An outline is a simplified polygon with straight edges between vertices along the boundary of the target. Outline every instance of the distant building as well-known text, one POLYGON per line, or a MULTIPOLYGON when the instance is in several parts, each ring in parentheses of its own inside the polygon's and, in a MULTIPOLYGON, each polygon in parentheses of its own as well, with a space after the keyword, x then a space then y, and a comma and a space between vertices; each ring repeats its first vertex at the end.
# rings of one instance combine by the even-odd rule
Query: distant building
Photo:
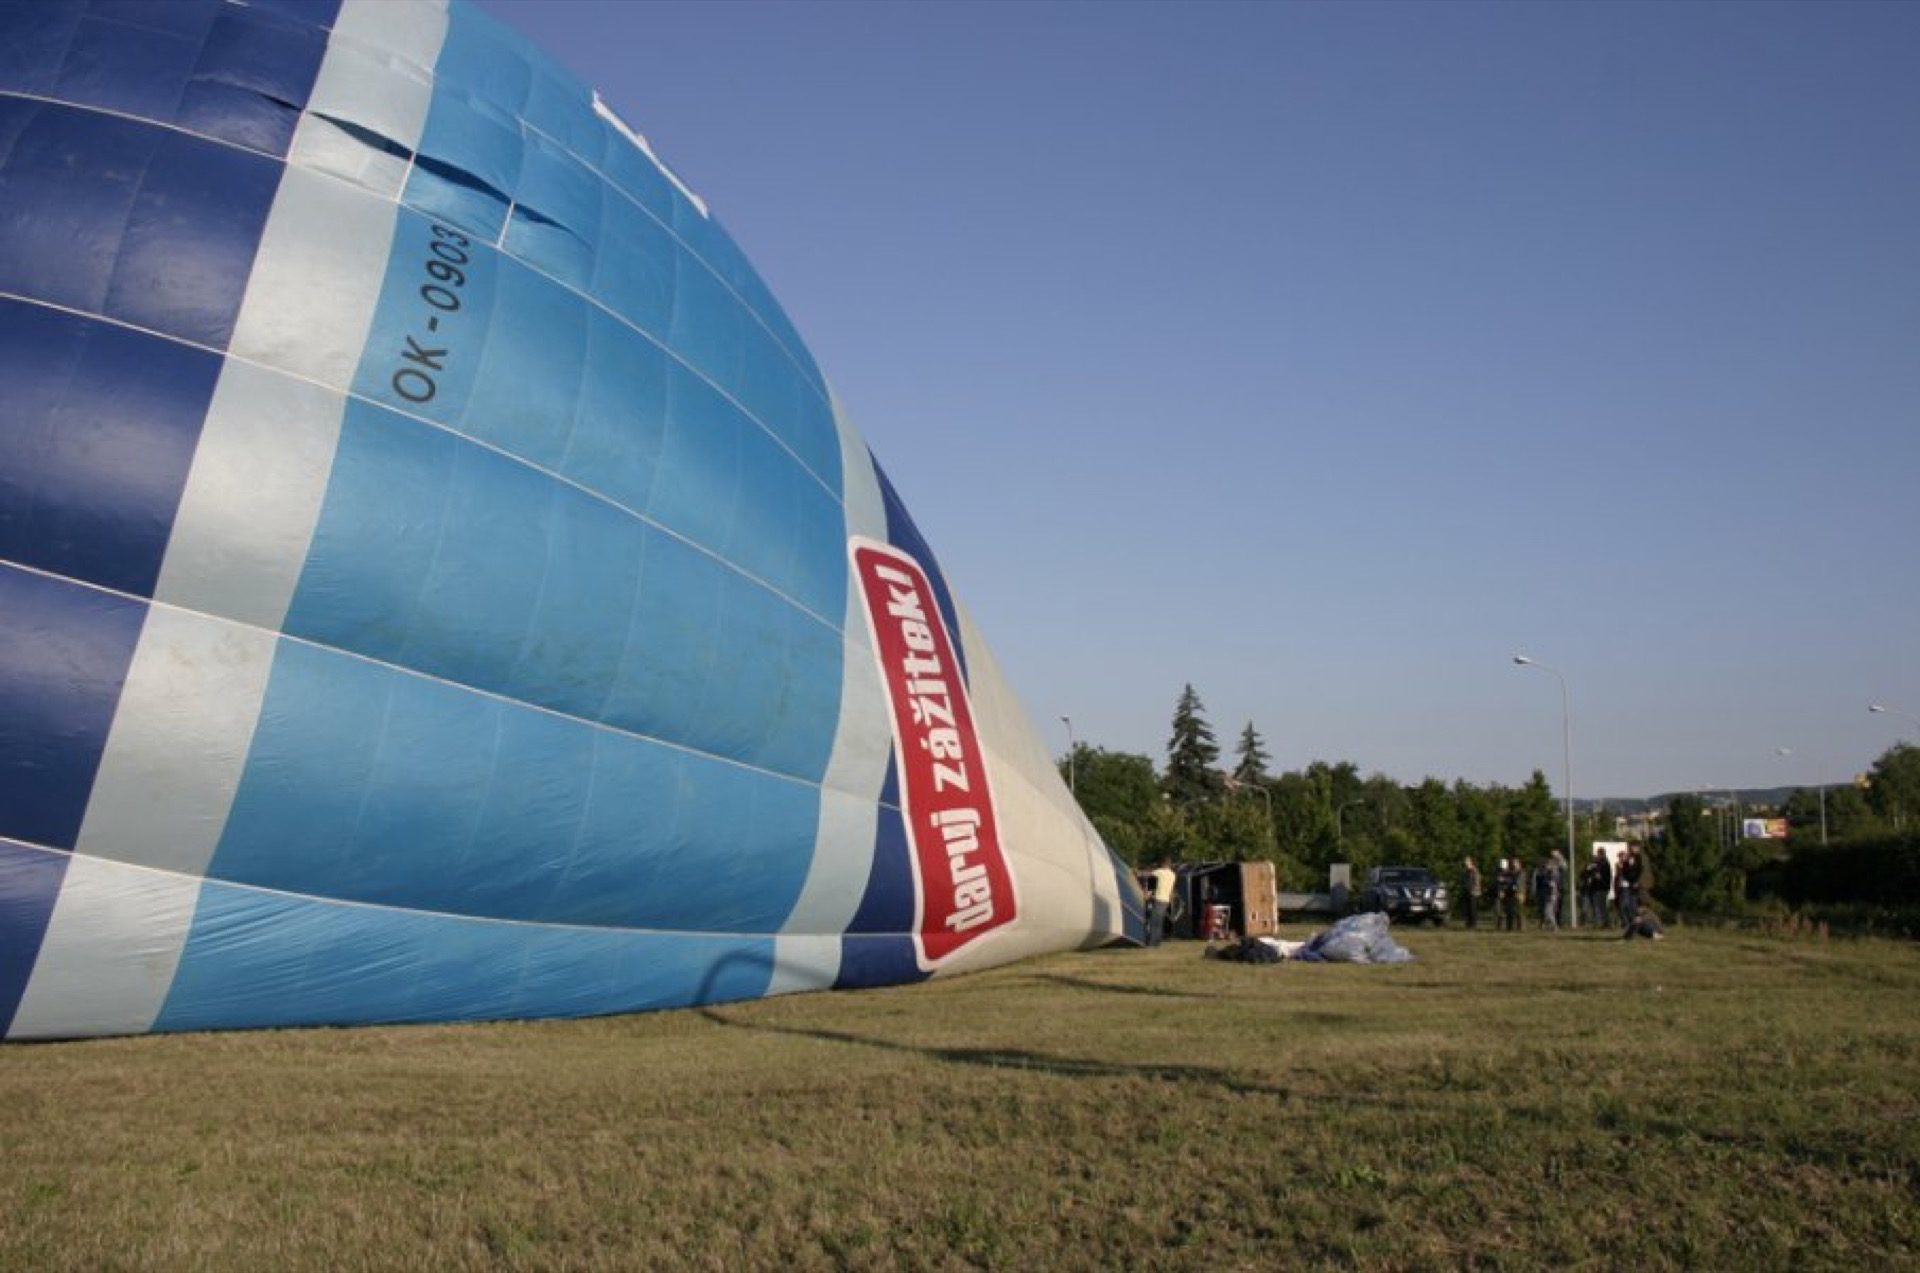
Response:
POLYGON ((1637 842, 1645 842, 1661 834, 1664 830, 1665 814, 1664 810, 1650 810, 1643 812, 1618 816, 1614 820, 1614 835, 1616 839, 1637 842))

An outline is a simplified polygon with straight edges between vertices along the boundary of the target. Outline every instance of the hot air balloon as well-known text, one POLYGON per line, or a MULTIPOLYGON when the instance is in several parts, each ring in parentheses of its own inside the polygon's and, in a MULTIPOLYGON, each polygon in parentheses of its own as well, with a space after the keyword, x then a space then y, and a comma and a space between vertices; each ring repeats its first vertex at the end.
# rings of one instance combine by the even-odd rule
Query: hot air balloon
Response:
POLYGON ((824 988, 895 984, 1139 936, 1139 894, 1078 809, 932 553, 778 304, 703 202, 603 100, 506 26, 463 4, 426 0, 53 0, 0 7, 0 925, 0 1032, 12 1039, 206 1029, 610 1014, 824 988))

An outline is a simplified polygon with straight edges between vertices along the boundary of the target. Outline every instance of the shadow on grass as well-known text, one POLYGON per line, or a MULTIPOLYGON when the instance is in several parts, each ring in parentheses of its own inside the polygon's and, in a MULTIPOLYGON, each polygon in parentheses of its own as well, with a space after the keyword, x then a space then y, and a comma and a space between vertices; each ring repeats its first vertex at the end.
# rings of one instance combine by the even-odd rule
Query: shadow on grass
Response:
POLYGON ((1050 973, 1032 973, 1026 975, 1025 980, 1045 982, 1075 989, 1083 989, 1115 994, 1180 999, 1208 999, 1216 996, 1151 987, 1100 982, 1050 973))
POLYGON ((819 1028, 805 1028, 737 1020, 712 1007, 699 1009, 700 1015, 718 1025, 736 1029, 814 1039, 880 1051, 923 1056, 946 1063, 1003 1070, 1010 1069, 1074 1078, 1130 1078, 1183 1083, 1202 1083, 1241 1095, 1266 1095, 1288 1100, 1320 1095, 1250 1080, 1224 1068, 1176 1064, 1132 1063, 1053 1056, 1021 1049, 945 1047, 916 1045, 819 1028))
MULTIPOLYGON (((996 1069, 1015 1069, 1074 1078, 1142 1078, 1162 1081, 1206 1083, 1239 1094, 1261 1094, 1292 1100, 1305 1094, 1282 1087, 1250 1081, 1228 1070, 1205 1066, 1139 1064, 1057 1057, 1024 1050, 999 1048, 947 1048, 907 1044, 828 1029, 796 1027, 738 1020, 711 1004, 711 991, 724 968, 742 958, 730 955, 709 969, 701 997, 709 1003, 696 1011, 709 1022, 731 1029, 807 1038, 880 1051, 923 1056, 947 1063, 996 1069)), ((1135 987, 1117 987, 1100 983, 1086 983, 1052 974, 1033 974, 1034 978, 1059 981, 1071 986, 1144 995, 1179 994, 1135 987)))
MULTIPOLYGON (((1323 1086, 1292 1086, 1256 1080, 1222 1067, 1161 1063, 1135 1063, 1054 1056, 1021 1049, 922 1046, 821 1028, 805 1028, 737 1020, 710 1006, 698 1010, 710 1023, 734 1029, 807 1038, 885 1052, 921 1056, 949 1064, 1000 1070, 1013 1070, 1074 1079, 1133 1079, 1212 1087, 1227 1094, 1271 1097, 1286 1103, 1302 1102, 1318 1106, 1369 1107, 1407 1115, 1446 1115, 1451 1108, 1449 1098, 1425 1099, 1334 1089, 1323 1086)), ((1565 1117, 1558 1109, 1515 1106, 1507 1110, 1508 1118, 1555 1125, 1565 1117)))
MULTIPOLYGON (((736 962, 758 962, 753 956, 728 956, 709 969, 697 1014, 708 1022, 732 1030, 811 1039, 881 1052, 921 1056, 949 1064, 1000 1070, 1016 1070, 1078 1079, 1136 1079, 1210 1086, 1231 1094, 1267 1096, 1287 1102, 1300 1101, 1349 1106, 1366 1106, 1406 1113, 1431 1113, 1433 1106, 1428 1102, 1320 1087, 1298 1087, 1252 1079, 1225 1067, 1149 1062, 1138 1063, 1054 1056, 1022 1049, 918 1045, 823 1028, 812 1028, 742 1020, 723 1011, 712 1000, 711 990, 722 969, 736 962)), ((1058 981, 1073 987, 1132 994, 1185 997, 1178 992, 1083 982, 1053 974, 1035 973, 1033 979, 1058 981)), ((1532 1117, 1529 1110, 1517 1106, 1509 1115, 1522 1118, 1532 1117)), ((1552 1116, 1551 1111, 1542 1111, 1541 1118, 1552 1116)))

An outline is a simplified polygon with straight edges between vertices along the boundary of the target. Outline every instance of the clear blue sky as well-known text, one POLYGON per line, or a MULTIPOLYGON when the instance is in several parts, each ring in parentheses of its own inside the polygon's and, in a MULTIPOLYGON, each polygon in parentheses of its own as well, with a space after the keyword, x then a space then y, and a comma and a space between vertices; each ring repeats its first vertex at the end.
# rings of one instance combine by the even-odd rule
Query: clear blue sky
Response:
POLYGON ((1560 699, 1553 677, 1509 663, 1518 650, 1564 670, 1572 689, 1576 796, 1839 780, 1920 726, 1865 710, 1873 700, 1920 715, 1920 4, 595 3, 590 0, 485 1, 599 90, 716 211, 779 296, 897 485, 1049 741, 1064 749, 1063 712, 1085 742, 1162 756, 1173 699, 1192 681, 1225 744, 1252 718, 1282 768, 1341 758, 1397 777, 1520 783, 1538 766, 1560 787, 1560 699))

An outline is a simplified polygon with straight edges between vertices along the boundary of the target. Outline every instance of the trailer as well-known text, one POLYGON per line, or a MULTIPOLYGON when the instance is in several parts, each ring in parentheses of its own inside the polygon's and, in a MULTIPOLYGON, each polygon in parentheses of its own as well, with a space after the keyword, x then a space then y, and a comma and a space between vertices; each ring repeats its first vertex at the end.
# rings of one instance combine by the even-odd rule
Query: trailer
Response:
MULTIPOLYGON (((1167 934, 1172 937, 1207 940, 1223 940, 1251 936, 1268 936, 1277 933, 1279 912, 1275 868, 1269 861, 1175 863, 1176 885, 1168 919, 1167 934)), ((1150 871, 1142 874, 1142 888, 1151 888, 1150 871)))

